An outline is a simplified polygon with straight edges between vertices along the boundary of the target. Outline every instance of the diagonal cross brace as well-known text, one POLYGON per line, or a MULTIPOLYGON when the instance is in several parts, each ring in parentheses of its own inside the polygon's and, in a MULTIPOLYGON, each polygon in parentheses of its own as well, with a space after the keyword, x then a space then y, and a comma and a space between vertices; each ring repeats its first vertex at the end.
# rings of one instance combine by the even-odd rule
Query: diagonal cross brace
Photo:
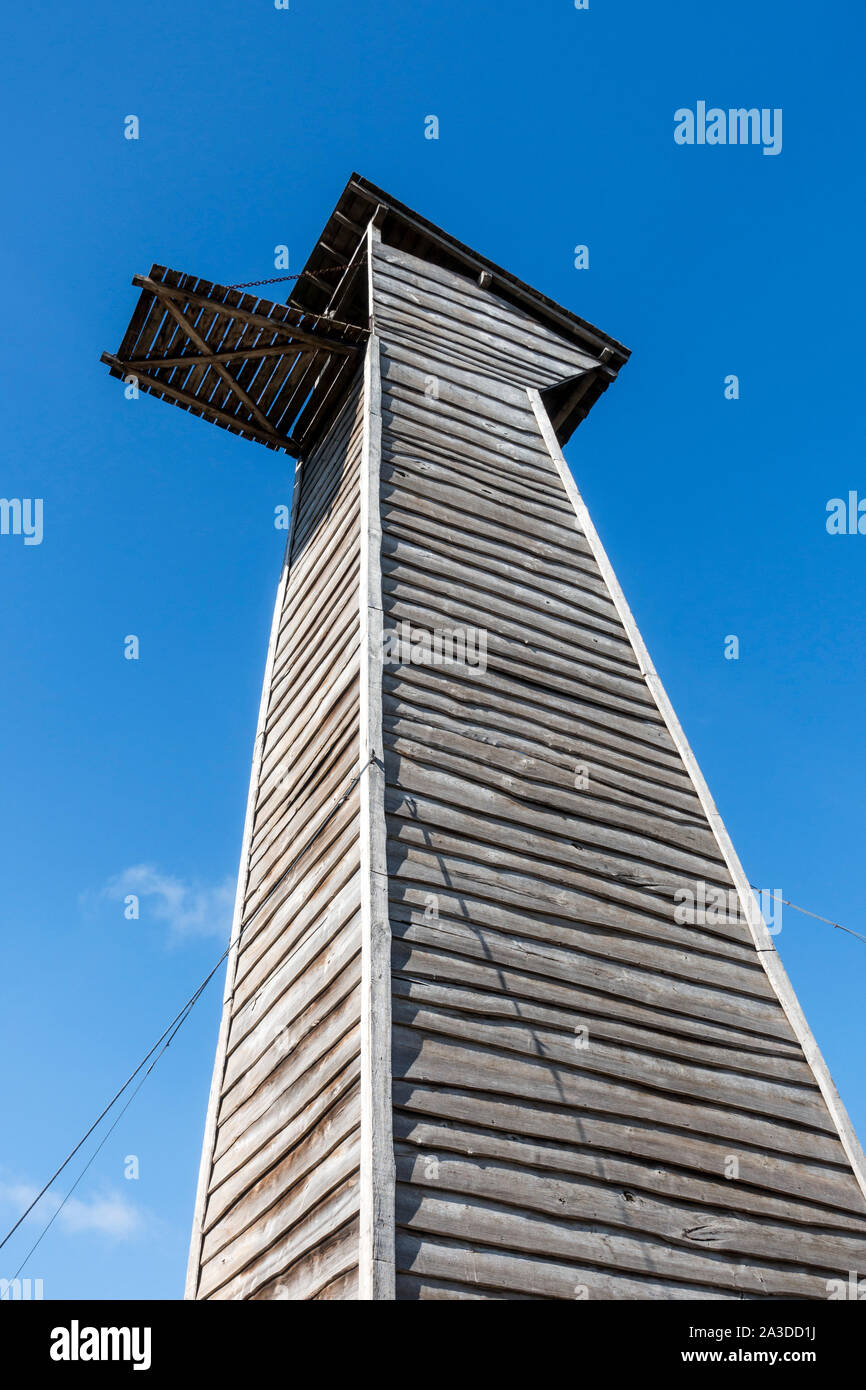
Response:
POLYGON ((203 295, 155 281, 149 277, 136 275, 132 280, 133 284, 154 294, 164 303, 177 300, 193 306, 206 308, 223 316, 241 319, 268 332, 281 334, 314 348, 349 356, 357 355, 358 345, 323 334, 315 335, 299 328, 292 324, 272 319, 265 315, 226 304, 203 295))
POLYGON ((222 362, 218 360, 196 329, 169 296, 160 296, 166 309, 207 360, 212 368, 229 387, 263 430, 279 439, 272 423, 222 362))

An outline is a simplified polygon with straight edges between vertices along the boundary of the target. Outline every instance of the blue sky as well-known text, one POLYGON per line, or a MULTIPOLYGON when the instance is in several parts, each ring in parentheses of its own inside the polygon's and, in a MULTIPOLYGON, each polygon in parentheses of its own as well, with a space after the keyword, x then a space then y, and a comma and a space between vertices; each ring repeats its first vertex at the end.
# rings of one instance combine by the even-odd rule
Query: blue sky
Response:
MULTIPOLYGON (((155 261, 225 283, 272 276, 274 246, 285 243, 298 271, 353 168, 628 345, 634 356, 566 452, 653 657, 752 881, 862 932, 866 536, 828 536, 826 502, 866 486, 862 376, 862 6, 743 0, 708 8, 690 0, 511 3, 345 3, 154 0, 141 12, 101 0, 79 7, 55 3, 15 11, 1 57, 6 203, 0 230, 5 301, 3 497, 44 498, 43 544, 0 535, 2 972, 0 1215, 5 1229, 221 954, 228 927, 268 628, 284 536, 273 528, 274 507, 290 499, 291 462, 145 397, 130 403, 97 359, 117 347, 136 298, 129 279, 155 261), (783 151, 674 144, 674 110, 697 103, 783 109, 783 151), (133 870, 144 888, 140 921, 125 921, 121 894, 133 870), (122 657, 128 633, 140 636, 140 661, 122 657), (589 270, 573 268, 575 244, 589 245, 589 270), (140 140, 123 139, 126 115, 139 115, 140 140), (726 635, 740 637, 740 660, 723 659, 726 635), (424 140, 426 115, 439 116, 440 140, 424 140), (740 400, 723 398, 728 373, 740 377, 740 400)), ((180 1297, 222 983, 214 985, 121 1122, 26 1269, 50 1297, 180 1297), (139 1157, 139 1180, 123 1177, 128 1154, 139 1157)), ((866 1135, 862 1008, 866 947, 786 909, 777 945, 855 1124, 866 1135)), ((41 1228, 29 1222, 0 1255, 0 1274, 10 1277, 41 1228)))

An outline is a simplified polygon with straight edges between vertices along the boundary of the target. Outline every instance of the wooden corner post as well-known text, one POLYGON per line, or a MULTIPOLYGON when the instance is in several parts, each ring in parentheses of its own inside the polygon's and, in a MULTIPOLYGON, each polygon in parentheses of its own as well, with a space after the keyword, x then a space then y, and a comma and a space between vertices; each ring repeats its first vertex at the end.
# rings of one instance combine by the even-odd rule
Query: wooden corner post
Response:
MULTIPOLYGON (((360 1298, 368 1301, 395 1299, 394 1249, 394 1194, 395 1188, 391 1098, 391 937, 389 920, 382 717, 383 629, 381 566, 382 531, 380 510, 381 412, 380 347, 374 324, 366 349, 364 385, 364 413, 361 469, 360 572, 361 656, 360 709, 361 819, 360 823, 362 967, 361 1028, 360 1298)), ((371 219, 367 231, 371 316, 372 312, 372 248, 381 235, 371 219)))

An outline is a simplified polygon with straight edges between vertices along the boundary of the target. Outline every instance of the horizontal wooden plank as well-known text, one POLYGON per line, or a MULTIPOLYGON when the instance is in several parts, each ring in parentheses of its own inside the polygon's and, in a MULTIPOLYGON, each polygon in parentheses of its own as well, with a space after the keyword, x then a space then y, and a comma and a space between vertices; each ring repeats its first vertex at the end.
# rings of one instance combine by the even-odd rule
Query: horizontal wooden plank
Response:
MULTIPOLYGON (((449 813, 454 806, 471 808, 479 838, 484 839, 483 825, 495 826, 495 836, 503 832, 530 857, 586 868, 580 852, 598 850, 597 871, 622 874, 621 868, 605 864, 604 857, 624 854, 634 860, 634 878, 665 884, 672 874, 691 888, 698 879, 726 888, 733 887, 717 844, 705 818, 673 819, 595 797, 591 787, 576 786, 575 768, 568 769, 533 756, 482 742, 420 722, 388 716, 384 722, 385 748, 398 759, 398 776, 408 773, 418 782, 427 783, 431 814, 434 803, 439 810, 438 824, 444 829, 451 827, 449 813)), ((400 815, 406 802, 397 789, 388 808, 400 815)), ((675 899, 667 899, 672 913, 675 899)))
POLYGON ((784 1154, 738 1141, 734 1147, 725 1139, 681 1131, 663 1120, 653 1122, 568 1105, 559 1095, 538 1096, 516 1079, 519 1095, 513 1096, 494 1090, 485 1092, 482 1068, 469 1066, 465 1077, 455 1076, 448 1067, 439 1071, 435 1082, 394 1079, 395 1123, 399 1112, 422 1122, 478 1126, 516 1142, 523 1140, 567 1149, 573 1162, 588 1161, 592 1172, 603 1172, 607 1164, 622 1173, 622 1165, 635 1165, 650 1174, 643 1181, 659 1181, 660 1168, 679 1171, 696 1183, 696 1194, 704 1182, 729 1186, 732 1157, 738 1163, 737 1194, 749 1189, 758 1204, 767 1195, 780 1197, 791 1214, 801 1201, 816 1210, 815 1225, 840 1225, 845 1229, 863 1230, 864 1199, 850 1168, 811 1160, 799 1154, 784 1154))
MULTIPOLYGON (((793 1227, 766 1217, 716 1208, 581 1177, 539 1173, 499 1159, 475 1159, 453 1154, 419 1154, 408 1145, 396 1144, 397 1181, 435 1193, 468 1198, 464 1212, 464 1239, 469 1245, 475 1236, 480 1241, 489 1204, 520 1209, 520 1213, 574 1222, 574 1245, 579 1249, 588 1231, 624 1232, 662 1242, 669 1256, 690 1251, 726 1252, 746 1266, 752 1262, 791 1266, 787 1274, 801 1278, 803 1266, 827 1279, 846 1269, 862 1269, 866 1240, 862 1233, 829 1232, 806 1226, 793 1227)), ((728 1283, 725 1275, 719 1280, 709 1272, 708 1283, 728 1283)))
POLYGON ((554 919, 530 918, 526 913, 446 889, 436 893, 432 909, 427 892, 407 884, 398 895, 392 883, 389 906, 396 958, 402 961, 407 951, 418 949, 434 961, 441 956, 441 977, 453 966, 456 980, 482 962, 487 962, 500 979, 513 978, 514 987, 529 990, 536 975, 551 1004, 560 998, 570 998, 588 1016, 619 1020, 683 1039, 700 1038, 710 1045, 755 1051, 761 1058, 771 1055, 794 1061, 802 1057, 791 1027, 768 1013, 769 1031, 764 1033, 751 1016, 738 1024, 708 1017, 717 998, 692 980, 670 992, 655 988, 658 971, 648 971, 628 958, 624 951, 618 958, 619 970, 604 967, 604 956, 574 950, 574 923, 554 919))
POLYGON ((431 736, 436 731, 441 742, 458 738, 493 749, 492 760, 505 762, 507 753, 526 759, 530 767, 551 767, 560 770, 548 779, 556 783, 567 775, 569 788, 575 788, 579 772, 588 799, 634 808, 677 824, 706 825, 702 808, 694 792, 660 784, 653 775, 654 769, 595 743, 568 743, 547 737, 543 742, 529 721, 515 717, 501 720, 492 711, 484 724, 476 721, 470 713, 448 713, 447 702, 429 700, 425 689, 415 691, 407 683, 399 700, 388 691, 383 694, 383 715, 389 731, 402 732, 423 726, 431 736))
MULTIPOLYGON (((533 913, 542 921, 552 917, 589 926, 609 927, 616 931, 653 939, 661 949, 656 967, 686 982, 690 977, 683 952, 700 951, 723 958, 741 958, 741 952, 714 945, 729 940, 748 950, 748 936, 733 921, 715 935, 699 927, 690 939, 688 926, 673 922, 671 888, 684 880, 661 876, 653 880, 613 869, 593 875, 593 866, 555 874, 510 850, 478 844, 460 833, 445 833, 433 827, 426 831, 416 820, 388 816, 388 864, 394 894, 404 881, 437 893, 440 887, 533 913)), ((758 1005, 774 997, 755 971, 748 988, 738 986, 739 1000, 731 1000, 732 1005, 754 1017, 767 1012, 758 1005)), ((723 1009, 721 998, 706 1001, 723 1009)), ((598 956, 604 956, 603 942, 599 941, 598 956)))
POLYGON ((642 1107, 639 1114, 662 1116, 669 1106, 695 1125, 702 1119, 710 1126, 705 1133, 749 1133, 752 1119, 786 1121, 804 1127, 804 1143, 816 1135, 836 1134, 818 1089, 739 1073, 720 1066, 707 1067, 693 1060, 683 1061, 619 1045, 609 1045, 589 1032, 588 1047, 577 1047, 574 1031, 554 1030, 533 1019, 503 1018, 481 1009, 484 998, 442 984, 395 981, 392 1005, 394 1023, 426 1035, 442 1035, 466 1045, 494 1051, 506 1066, 514 1053, 546 1062, 552 1076, 565 1068, 574 1074, 574 1086, 584 1086, 588 1101, 609 1078, 611 1086, 623 1086, 623 1099, 634 1085, 645 1088, 645 1093, 633 1103, 642 1107), (704 1115, 703 1106, 712 1106, 712 1112, 704 1115))
POLYGON ((415 518, 416 531, 410 535, 396 524, 393 515, 389 516, 381 552, 392 561, 403 560, 407 565, 432 577, 444 576, 458 583, 467 583, 475 589, 495 594, 506 601, 503 611, 513 613, 518 604, 525 623, 530 624, 537 617, 556 621, 570 628, 577 624, 608 639, 616 656, 633 661, 634 654, 624 635, 622 627, 603 599, 573 584, 559 583, 555 593, 548 584, 539 585, 532 570, 504 559, 478 556, 477 552, 466 550, 456 543, 453 532, 448 539, 432 534, 415 518))
MULTIPOLYGON (((595 360, 588 353, 582 352, 516 306, 487 291, 480 291, 468 281, 427 260, 382 244, 375 248, 373 266, 377 313, 387 314, 386 295, 390 292, 398 295, 407 306, 414 307, 418 321, 428 332, 437 327, 436 316, 441 316, 445 344, 454 343, 456 321, 465 324, 471 339, 486 344, 485 333, 489 333, 492 346, 497 350, 505 338, 512 343, 515 355, 534 372, 539 368, 537 357, 552 358, 560 376, 566 377, 595 360)), ((450 355, 456 352, 452 345, 450 355)))
MULTIPOLYGON (((437 1158, 442 1154, 460 1154, 483 1166, 490 1160, 523 1167, 538 1176, 577 1174, 596 1183, 603 1183, 620 1193, 645 1193, 673 1199, 694 1206, 697 1221, 704 1206, 718 1217, 743 1213, 794 1232, 802 1228, 830 1239, 840 1231, 866 1240, 866 1207, 858 1214, 774 1194, 720 1174, 710 1177, 673 1162, 663 1163, 620 1153, 611 1153, 579 1139, 579 1121, 573 1122, 574 1136, 570 1144, 486 1128, 479 1124, 463 1124, 396 1108, 394 1116, 394 1136, 405 1153, 413 1148, 426 1157, 418 1181, 424 1182, 424 1170, 430 1174, 429 1183, 439 1185, 437 1158)), ((492 1109, 487 1105, 481 1115, 488 1119, 492 1109)))
MULTIPOLYGON (((524 967, 508 969, 494 959, 471 960, 438 947, 429 949, 411 943, 401 929, 407 925, 396 921, 391 955, 396 987, 403 994, 411 985, 411 997, 420 999, 423 984, 431 981, 448 989, 449 1006, 562 1027, 574 1038, 579 1027, 584 1043, 595 1039, 611 1045, 729 1068, 742 1073, 814 1087, 813 1077, 803 1058, 775 1055, 751 1046, 736 1045, 730 1036, 722 1043, 710 1041, 704 1032, 700 1038, 684 1036, 678 1016, 644 1011, 644 1026, 636 1026, 623 1018, 623 1009, 628 1014, 630 1001, 592 995, 576 986, 580 979, 579 959, 575 961, 575 974, 565 985, 524 967)), ((519 942, 512 947, 512 959, 520 960, 519 942)))
POLYGON ((714 1286, 751 1297, 826 1298, 826 1280, 830 1272, 763 1260, 734 1261, 720 1253, 684 1248, 664 1240, 598 1226, 593 1228, 461 1194, 423 1192, 397 1184, 397 1216, 399 1223, 414 1232, 465 1240, 471 1230, 474 1242, 499 1249, 589 1265, 597 1265, 620 1272, 714 1286))
POLYGON ((289 911, 288 916, 292 923, 292 931, 275 930, 272 950, 255 962, 251 961, 237 985, 237 1006, 234 1011, 229 1041, 229 1057, 255 1027, 259 1019, 279 1002, 306 968, 309 961, 337 941, 342 949, 350 950, 356 938, 360 896, 358 865, 351 863, 344 869, 345 881, 337 893, 330 893, 327 883, 323 892, 315 897, 301 890, 297 913, 289 911))
MULTIPOLYGON (((409 455, 402 451, 398 460, 383 472, 380 493, 383 519, 385 524, 394 510, 417 519, 419 525, 426 518, 440 525, 453 524, 457 532, 478 536, 479 552, 522 565, 538 565, 541 575, 555 569, 562 580, 580 587, 602 599, 609 598, 603 580, 583 538, 576 532, 574 542, 566 548, 547 539, 543 526, 535 526, 530 530, 519 526, 513 508, 502 508, 502 515, 490 517, 478 514, 472 504, 472 497, 457 500, 467 502, 464 507, 457 506, 454 497, 443 494, 428 477, 428 459, 421 466, 413 465, 409 455)), ((408 437, 413 448, 418 444, 410 432, 408 437)), ((399 430, 392 424, 391 433, 399 438, 399 430)), ((439 438, 430 431, 430 445, 439 438)))
POLYGON ((398 1003, 394 1011, 394 1077, 439 1086, 471 1087, 491 1096, 507 1096, 516 1101, 523 1097, 569 1106, 573 1109, 659 1125, 703 1138, 721 1139, 733 1146, 741 1144, 845 1167, 846 1159, 837 1135, 813 1127, 798 1127, 784 1115, 765 1117, 754 1111, 741 1111, 678 1095, 674 1089, 649 1088, 603 1073, 582 1069, 559 1059, 541 1060, 535 1054, 532 1039, 507 1038, 491 1029, 465 1028, 460 1021, 430 1012, 411 1011, 408 1021, 398 1003))
POLYGON ((476 1246, 470 1249, 458 1242, 399 1230, 396 1243, 397 1265, 401 1272, 397 1279, 397 1298, 402 1301, 531 1299, 558 1300, 726 1300, 742 1298, 740 1292, 656 1278, 631 1275, 586 1264, 578 1265, 550 1257, 526 1255, 476 1246))
MULTIPOLYGON (((250 1095, 274 1072, 288 1051, 300 1049, 307 1035, 324 1019, 352 1012, 361 975, 359 931, 343 931, 329 948, 313 960, 279 1001, 279 1007, 266 1012, 228 1059, 225 1081, 226 1090, 242 1081, 245 1093, 250 1095)), ((227 1106, 223 1118, 230 1112, 227 1106)))
POLYGON ((353 856, 340 862, 327 880, 320 884, 301 883, 292 891, 284 893, 281 886, 265 904, 250 940, 241 939, 246 948, 241 958, 236 990, 235 1020, 240 1019, 232 1040, 238 1040, 247 1030, 256 1011, 270 1006, 295 976, 294 954, 323 940, 330 940, 350 922, 359 905, 359 865, 353 856), (266 985, 268 991, 263 1000, 252 1002, 266 985))
POLYGON ((472 673, 439 669, 435 685, 416 678, 416 667, 384 667, 383 691, 395 701, 405 699, 453 714, 455 718, 470 718, 518 729, 522 720, 531 736, 542 740, 546 735, 551 747, 569 750, 577 743, 576 761, 586 761, 588 748, 611 750, 629 760, 629 769, 659 787, 675 786, 685 790, 693 789, 664 725, 641 718, 633 719, 538 686, 523 686, 523 698, 518 680, 488 670, 482 683, 472 673))

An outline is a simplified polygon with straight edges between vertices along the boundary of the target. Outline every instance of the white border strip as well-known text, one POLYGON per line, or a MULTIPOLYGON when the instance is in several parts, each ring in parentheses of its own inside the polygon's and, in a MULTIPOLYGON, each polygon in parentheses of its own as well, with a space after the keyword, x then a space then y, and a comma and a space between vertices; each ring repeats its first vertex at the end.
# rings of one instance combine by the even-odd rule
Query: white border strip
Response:
POLYGON ((253 755, 226 974, 222 1013, 204 1132, 184 1298, 194 1300, 197 1296, 208 1192, 212 1171, 219 1107, 224 1077, 239 946, 249 872, 249 863, 274 661, 290 572, 291 552, 300 503, 301 462, 297 461, 295 469, 290 527, 272 620, 253 755))
MULTIPOLYGON (((381 559, 380 465, 381 461, 381 379, 379 338, 371 331, 365 356, 363 438, 361 472, 361 564, 359 596, 361 636, 360 721, 360 766, 366 767, 361 779, 360 814, 362 971, 361 1018, 361 1128, 359 1297, 366 1301, 395 1300, 395 1166, 393 1144, 391 1058, 391 939, 388 896, 382 724, 383 630, 381 559)), ((367 232, 369 303, 373 306, 372 271, 373 249, 380 236, 371 220, 367 232)))
POLYGON ((668 697, 656 672, 632 614, 563 454, 539 391, 527 387, 527 393, 546 445, 629 638, 644 677, 702 804, 734 883, 750 927, 755 946, 770 982, 801 1046, 823 1096, 861 1189, 866 1196, 866 1158, 819 1048, 806 1020, 727 831, 668 697))

